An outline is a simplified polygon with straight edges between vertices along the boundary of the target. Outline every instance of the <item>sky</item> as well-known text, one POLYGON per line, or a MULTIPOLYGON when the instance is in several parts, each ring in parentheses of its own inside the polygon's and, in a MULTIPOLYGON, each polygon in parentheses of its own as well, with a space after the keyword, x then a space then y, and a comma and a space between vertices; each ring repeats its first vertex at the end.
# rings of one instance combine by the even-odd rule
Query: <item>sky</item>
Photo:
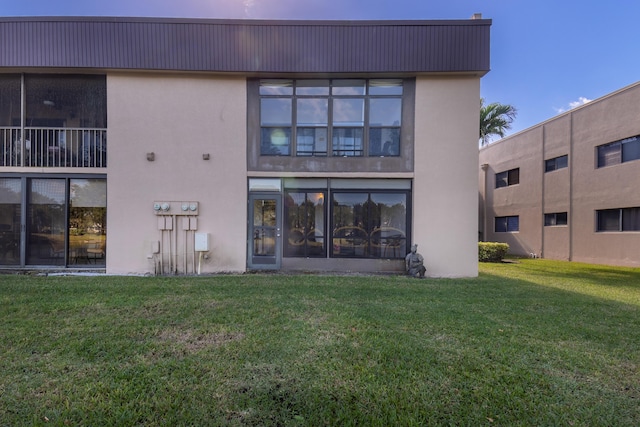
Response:
POLYGON ((491 19, 491 71, 481 79, 481 95, 487 103, 496 102, 513 105, 519 111, 507 135, 516 133, 578 106, 623 88, 640 80, 640 31, 637 26, 640 15, 640 0, 355 0, 0 0, 0 16, 105 16, 257 19, 334 20, 402 20, 469 19, 474 13, 481 13, 484 19, 491 19))

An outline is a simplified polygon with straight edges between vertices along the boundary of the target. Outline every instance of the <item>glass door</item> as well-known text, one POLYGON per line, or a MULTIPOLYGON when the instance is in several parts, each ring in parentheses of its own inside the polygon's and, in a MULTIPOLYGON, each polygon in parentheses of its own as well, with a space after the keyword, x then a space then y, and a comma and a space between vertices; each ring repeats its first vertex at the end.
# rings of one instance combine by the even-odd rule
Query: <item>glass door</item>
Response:
POLYGON ((22 184, 20 178, 0 178, 0 265, 20 265, 21 261, 20 256, 21 252, 22 230, 21 203, 22 205, 22 184))
POLYGON ((27 227, 27 256, 26 260, 28 265, 65 265, 66 229, 66 179, 31 179, 29 193, 27 227))
POLYGON ((254 194, 249 196, 249 216, 248 267, 254 269, 279 269, 281 264, 281 206, 280 195, 264 195, 254 194))

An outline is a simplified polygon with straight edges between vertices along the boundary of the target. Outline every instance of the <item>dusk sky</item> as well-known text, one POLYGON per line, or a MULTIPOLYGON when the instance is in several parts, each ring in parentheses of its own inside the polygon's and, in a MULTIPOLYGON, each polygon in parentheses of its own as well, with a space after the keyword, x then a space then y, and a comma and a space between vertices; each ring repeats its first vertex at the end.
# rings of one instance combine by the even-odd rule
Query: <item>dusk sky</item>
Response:
POLYGON ((640 15, 640 1, 636 0, 538 0, 534 1, 514 0, 110 0, 104 1, 82 0, 0 0, 0 16, 103 16, 323 20, 403 20, 468 19, 475 13, 481 13, 484 19, 493 19, 491 34, 491 70, 481 81, 481 95, 486 101, 515 105, 518 115, 509 134, 525 129, 565 111, 634 83, 640 79, 640 33, 637 22, 640 15))

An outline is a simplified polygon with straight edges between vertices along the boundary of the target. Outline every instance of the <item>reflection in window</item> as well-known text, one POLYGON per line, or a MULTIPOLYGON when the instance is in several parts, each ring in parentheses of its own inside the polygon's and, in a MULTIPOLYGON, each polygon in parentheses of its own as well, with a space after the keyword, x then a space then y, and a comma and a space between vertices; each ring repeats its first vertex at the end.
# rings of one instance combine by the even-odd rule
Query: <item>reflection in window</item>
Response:
POLYGON ((285 194, 285 241, 284 255, 292 257, 326 257, 325 240, 325 211, 324 201, 326 196, 324 192, 300 192, 292 191, 285 194))
POLYGON ((323 156, 327 155, 327 128, 299 128, 297 130, 297 156, 323 156))
POLYGON ((261 133, 261 155, 279 155, 286 156, 290 154, 290 128, 262 128, 261 133))
POLYGON ((325 96, 329 94, 329 80, 296 80, 296 94, 299 95, 325 95, 325 96))
POLYGON ((333 80, 332 95, 364 95, 365 93, 366 85, 365 87, 366 81, 365 80, 349 79, 343 80, 333 80))
POLYGON ((567 212, 561 212, 559 213, 549 213, 544 215, 544 226, 567 226, 567 212))
POLYGON ((253 203, 253 256, 260 256, 273 257, 276 252, 276 234, 277 218, 277 202, 272 199, 255 199, 253 203))
POLYGON ((612 232, 627 231, 640 231, 640 207, 631 207, 633 208, 611 209, 600 210, 596 211, 597 220, 596 222, 597 226, 596 231, 600 232, 604 232, 608 231, 612 232))
POLYGON ((66 191, 64 179, 32 179, 29 194, 28 217, 27 223, 28 229, 28 237, 27 264, 34 265, 65 265, 65 244, 66 226, 65 221, 66 191))
POLYGON ((498 173, 497 172, 495 176, 496 184, 495 188, 500 188, 519 184, 519 168, 515 168, 510 170, 498 173))
POLYGON ((555 158, 549 159, 545 161, 545 172, 549 172, 568 167, 568 157, 569 156, 565 155, 564 156, 560 156, 555 158))
MULTIPOLYGON (((327 154, 328 106, 328 98, 299 98, 297 101, 297 127, 296 148, 298 156, 322 156, 327 154)), ((312 89, 307 87, 306 89, 312 89)))
POLYGON ((597 167, 599 168, 609 166, 640 159, 640 135, 618 141, 597 147, 597 167))
POLYGON ((374 156, 399 156, 400 138, 401 108, 401 98, 374 98, 370 100, 370 115, 369 119, 370 127, 370 148, 369 155, 374 156))
POLYGON ((398 193, 390 192, 342 193, 338 192, 333 194, 332 213, 333 224, 332 243, 332 256, 341 257, 403 258, 407 252, 407 192, 398 193))
POLYGON ((261 155, 290 155, 290 150, 291 119, 292 109, 292 104, 290 99, 282 98, 263 98, 261 101, 261 155))
POLYGON ((504 217, 495 217, 495 232, 519 232, 519 216, 506 216, 504 217))
POLYGON ((260 99, 261 155, 289 155, 293 153, 297 156, 400 156, 403 84, 402 79, 339 79, 333 80, 313 79, 289 80, 265 79, 260 81, 259 89, 260 99), (274 129, 287 136, 286 140, 272 138, 274 129), (328 152, 328 141, 332 143, 331 152, 328 152))
POLYGON ((80 264, 87 263, 99 265, 105 265, 106 261, 106 181, 102 179, 70 179, 69 234, 69 264, 80 264))
POLYGON ((21 180, 13 178, 0 178, 0 265, 16 265, 20 263, 20 252, 21 208, 20 210, 22 199, 21 180))
POLYGON ((74 178, 36 178, 28 179, 0 178, 0 265, 21 265, 22 251, 24 251, 25 265, 58 266, 83 264, 87 265, 104 266, 106 259, 106 180, 99 178, 78 179, 74 178), (25 219, 21 217, 23 193, 27 194, 25 219), (26 229, 26 243, 21 245, 21 229, 26 229))
POLYGON ((361 156, 363 153, 363 132, 362 128, 334 128, 333 133, 332 152, 334 156, 361 156))

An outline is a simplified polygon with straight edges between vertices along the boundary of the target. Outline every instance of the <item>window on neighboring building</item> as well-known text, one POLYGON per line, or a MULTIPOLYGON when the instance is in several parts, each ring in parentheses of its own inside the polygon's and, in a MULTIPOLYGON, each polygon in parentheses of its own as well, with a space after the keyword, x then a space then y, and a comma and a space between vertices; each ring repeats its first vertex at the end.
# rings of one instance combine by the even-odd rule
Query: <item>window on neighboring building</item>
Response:
POLYGON ((567 212, 562 212, 558 213, 549 213, 544 215, 544 226, 562 226, 567 225, 567 212))
POLYGON ((634 160, 640 159, 640 135, 596 147, 597 149, 597 167, 599 168, 618 164, 634 160))
POLYGON ((563 155, 555 158, 549 159, 545 161, 545 172, 549 172, 560 169, 568 167, 568 157, 567 155, 563 155))
POLYGON ((503 217, 495 217, 495 232, 519 232, 519 216, 505 216, 503 217))
POLYGON ((305 80, 265 79, 260 81, 261 155, 332 156, 350 157, 365 156, 399 156, 402 107, 403 84, 401 79, 312 79, 305 80))
POLYGON ((640 207, 635 207, 631 208, 609 209, 596 211, 596 231, 600 232, 613 231, 640 231, 640 207))
POLYGON ((519 168, 515 168, 510 170, 498 173, 495 175, 496 181, 496 188, 500 188, 519 184, 519 168))

